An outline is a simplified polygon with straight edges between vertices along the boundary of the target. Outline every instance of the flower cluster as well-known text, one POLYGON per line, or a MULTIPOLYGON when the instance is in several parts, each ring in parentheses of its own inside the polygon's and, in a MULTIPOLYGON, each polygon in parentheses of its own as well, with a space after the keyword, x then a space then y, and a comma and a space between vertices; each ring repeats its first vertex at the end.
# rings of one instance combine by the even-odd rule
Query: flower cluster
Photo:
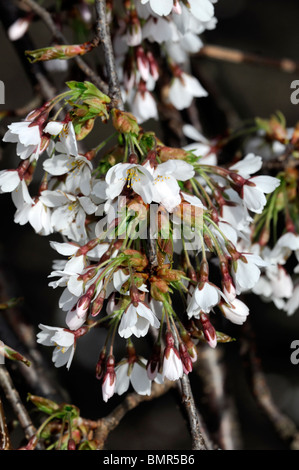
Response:
MULTIPOLYGON (((166 147, 153 132, 142 130, 133 114, 108 107, 110 99, 88 82, 70 82, 68 91, 30 113, 24 121, 11 124, 3 141, 15 143, 20 162, 18 168, 0 171, 0 192, 11 192, 16 209, 15 222, 22 224, 29 223, 38 234, 46 236, 56 233, 62 234, 62 242, 50 241, 51 247, 64 258, 54 260, 49 286, 63 289, 58 304, 64 314, 64 326, 56 327, 39 324, 38 343, 54 347, 53 360, 56 367, 70 367, 78 341, 93 328, 107 329, 106 341, 99 346, 99 356, 96 366, 96 377, 102 381, 103 400, 107 401, 114 393, 123 394, 131 385, 139 394, 150 395, 152 381, 176 380, 191 372, 197 357, 197 344, 204 341, 214 349, 218 342, 230 340, 225 334, 216 330, 214 320, 220 315, 236 325, 243 325, 250 311, 240 295, 246 292, 261 292, 265 297, 290 300, 283 306, 292 311, 290 292, 282 286, 287 276, 283 268, 290 249, 299 254, 298 236, 289 232, 282 236, 271 252, 252 240, 252 231, 258 217, 263 217, 272 196, 278 197, 282 179, 259 173, 262 167, 262 157, 249 153, 229 167, 218 166, 219 146, 206 140, 191 126, 186 126, 184 132, 195 141, 183 149, 166 147), (78 140, 87 134, 86 121, 95 120, 98 116, 104 120, 111 119, 118 138, 111 150, 103 151, 109 139, 82 155, 78 148, 78 140), (70 107, 62 122, 49 117, 53 107, 63 99, 70 107), (139 354, 134 340, 151 336, 153 347, 146 358, 139 354), (32 195, 29 190, 39 164, 43 171, 38 194, 32 195), (123 357, 115 357, 115 344, 123 340, 126 347, 123 357)), ((158 14, 160 2, 143 2, 144 6, 158 14)), ((164 2, 171 7, 173 16, 178 14, 179 2, 164 2)), ((204 11, 212 13, 210 1, 201 2, 204 11)), ((191 14, 200 14, 195 2, 190 2, 191 14)))
MULTIPOLYGON (((173 0, 158 1, 152 0, 124 1, 123 13, 119 18, 117 25, 113 30, 115 54, 123 93, 123 98, 140 124, 151 118, 158 119, 158 103, 181 110, 189 107, 193 99, 207 96, 207 92, 196 77, 192 76, 190 72, 190 55, 198 52, 203 45, 200 36, 204 31, 215 28, 217 21, 214 15, 214 6, 215 0, 191 0, 187 1, 173 0)), ((116 2, 114 9, 110 13, 114 18, 118 16, 119 6, 116 2)))

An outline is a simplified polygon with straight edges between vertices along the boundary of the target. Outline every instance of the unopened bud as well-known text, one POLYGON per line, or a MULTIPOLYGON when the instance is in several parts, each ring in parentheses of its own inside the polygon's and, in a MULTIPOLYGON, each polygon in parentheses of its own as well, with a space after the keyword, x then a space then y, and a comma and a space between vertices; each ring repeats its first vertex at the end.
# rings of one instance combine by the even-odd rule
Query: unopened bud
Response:
POLYGON ((109 355, 107 359, 106 366, 106 372, 103 379, 102 388, 103 399, 106 403, 110 397, 113 396, 115 388, 116 381, 115 366, 115 360, 113 355, 109 355))
POLYGON ((191 358, 188 352, 187 348, 185 344, 181 342, 179 346, 179 349, 180 357, 182 361, 184 372, 185 374, 189 374, 192 370, 193 369, 192 362, 191 358))
POLYGON ((106 354, 106 348, 103 348, 101 352, 100 353, 98 361, 96 365, 96 378, 99 380, 103 378, 104 372, 107 355, 106 354))
POLYGON ((138 270, 143 270, 148 264, 148 262, 147 257, 140 252, 136 250, 130 249, 125 249, 123 253, 128 256, 127 263, 129 266, 133 267, 138 270))
POLYGON ((237 173, 233 172, 230 172, 229 175, 235 184, 240 187, 243 187, 246 182, 246 181, 242 176, 237 173))
POLYGON ((148 361, 146 368, 148 377, 150 380, 154 380, 156 377, 158 373, 161 363, 161 345, 157 343, 153 346, 153 350, 150 358, 148 361))
POLYGON ((215 329, 211 323, 207 315, 203 313, 201 313, 200 318, 200 320, 205 338, 210 346, 213 348, 215 348, 217 344, 217 340, 216 333, 215 329))
POLYGON ((200 276, 199 281, 201 283, 207 282, 209 278, 209 265, 207 261, 205 260, 204 260, 201 262, 199 276, 200 276))
POLYGON ((72 451, 75 450, 76 450, 76 444, 74 440, 74 439, 71 438, 68 440, 67 449, 72 451))
POLYGON ((139 294, 138 288, 134 285, 133 284, 130 288, 130 297, 132 302, 135 308, 136 306, 137 308, 140 299, 139 294))
POLYGON ((122 111, 118 109, 114 108, 111 111, 112 121, 113 125, 118 132, 124 134, 132 133, 134 134, 138 134, 140 130, 139 126, 135 117, 131 113, 122 111))
POLYGON ((106 290, 104 289, 103 288, 95 299, 92 304, 91 311, 91 316, 95 317, 96 316, 101 312, 105 299, 106 295, 106 290))
POLYGON ((90 286, 86 293, 80 297, 77 303, 76 309, 76 313, 79 318, 84 318, 86 315, 90 305, 92 297, 94 293, 95 288, 95 284, 91 285, 93 286, 90 286))
POLYGON ((168 348, 169 347, 173 347, 175 342, 174 343, 174 338, 172 333, 170 332, 172 331, 167 330, 167 332, 165 334, 165 342, 168 348))
POLYGON ((46 61, 56 59, 69 59, 76 56, 85 54, 90 51, 93 47, 91 43, 87 43, 75 45, 58 45, 51 47, 47 47, 34 50, 28 50, 24 52, 30 62, 33 63, 40 61, 46 61))

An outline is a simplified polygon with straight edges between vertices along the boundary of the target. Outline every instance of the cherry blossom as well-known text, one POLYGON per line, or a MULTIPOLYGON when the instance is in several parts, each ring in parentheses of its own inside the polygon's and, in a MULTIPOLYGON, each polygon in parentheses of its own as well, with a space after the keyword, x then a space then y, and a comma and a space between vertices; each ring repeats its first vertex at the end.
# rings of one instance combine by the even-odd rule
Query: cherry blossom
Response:
POLYGON ((40 324, 39 326, 41 330, 37 335, 37 342, 46 346, 55 346, 52 357, 55 367, 60 367, 65 365, 69 369, 74 356, 75 348, 75 335, 70 332, 58 327, 51 327, 46 325, 40 324))
POLYGON ((150 326, 157 328, 159 327, 160 323, 155 315, 147 305, 142 302, 138 302, 136 307, 132 302, 126 309, 122 316, 118 331, 120 336, 126 338, 130 337, 132 334, 138 337, 142 337, 146 335, 150 326))

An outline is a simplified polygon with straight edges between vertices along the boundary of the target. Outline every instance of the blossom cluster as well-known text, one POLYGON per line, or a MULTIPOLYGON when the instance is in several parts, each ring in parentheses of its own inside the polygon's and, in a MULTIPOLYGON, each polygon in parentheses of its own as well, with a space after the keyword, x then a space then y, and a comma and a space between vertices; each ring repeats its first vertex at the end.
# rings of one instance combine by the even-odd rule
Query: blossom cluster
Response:
MULTIPOLYGON (((0 171, 0 192, 11 193, 15 209, 15 222, 21 224, 29 223, 37 234, 48 236, 59 233, 62 238, 61 242, 50 240, 51 248, 62 257, 54 261, 49 286, 62 289, 59 302, 65 325, 57 327, 40 324, 37 342, 54 348, 52 359, 56 367, 71 365, 78 341, 93 328, 104 328, 107 332, 105 343, 99 346, 99 357, 96 364, 96 377, 102 381, 103 400, 107 401, 114 393, 123 394, 131 385, 139 394, 150 395, 152 381, 176 380, 191 372, 197 357, 197 345, 204 341, 214 349, 218 343, 230 339, 224 333, 217 331, 213 323, 218 314, 236 325, 243 325, 250 311, 242 296, 246 291, 261 294, 292 313, 291 281, 283 266, 293 250, 299 258, 299 237, 289 227, 271 249, 253 239, 252 233, 258 226, 258 220, 268 214, 272 199, 278 196, 284 183, 280 177, 260 173, 263 162, 262 157, 250 151, 228 167, 217 165, 220 146, 205 139, 189 124, 183 130, 192 143, 182 149, 166 147, 154 133, 144 131, 132 114, 109 107, 110 99, 88 82, 69 82, 69 90, 29 114, 24 121, 10 124, 3 140, 16 144, 16 152, 20 159, 19 167, 0 171), (80 152, 78 142, 87 132, 86 121, 93 121, 97 118, 111 119, 118 140, 110 150, 103 151, 111 136, 97 147, 84 153, 80 152), (151 336, 153 347, 147 357, 140 356, 133 341, 151 336), (61 121, 49 116, 59 100, 65 100, 70 108, 61 121), (44 171, 37 194, 31 194, 30 185, 35 177, 37 166, 44 171), (124 341, 127 350, 122 357, 115 357, 114 348, 118 341, 124 341), (78 111, 87 108, 85 115, 78 111)), ((155 12, 156 2, 150 1, 150 6, 155 12)))
MULTIPOLYGON (((153 0, 124 1, 124 12, 119 16, 118 27, 113 31, 115 56, 123 93, 123 98, 140 124, 150 118, 158 119, 158 109, 157 102, 181 110, 189 107, 194 97, 200 98, 207 96, 207 92, 196 77, 190 72, 190 56, 200 51, 203 45, 200 35, 206 30, 214 29, 217 23, 215 16, 214 6, 215 0, 190 0, 186 1, 174 0, 159 1, 153 0), (159 82, 163 75, 163 85, 159 82)), ((117 3, 115 9, 110 14, 116 16, 119 9, 117 3)))

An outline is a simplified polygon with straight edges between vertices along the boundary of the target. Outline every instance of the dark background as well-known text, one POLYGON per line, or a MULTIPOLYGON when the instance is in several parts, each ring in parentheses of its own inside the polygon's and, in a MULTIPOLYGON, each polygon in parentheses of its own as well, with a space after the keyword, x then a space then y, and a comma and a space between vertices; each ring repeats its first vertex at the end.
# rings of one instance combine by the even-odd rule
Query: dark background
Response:
MULTIPOLYGON (((299 35, 298 22, 299 7, 297 0, 220 0, 216 5, 217 27, 214 31, 206 32, 203 38, 205 42, 233 48, 274 58, 287 58, 298 60, 299 35)), ((290 103, 290 83, 299 77, 299 73, 288 74, 274 68, 257 65, 237 65, 198 57, 196 62, 203 80, 209 84, 213 98, 221 112, 229 112, 230 123, 237 126, 240 122, 257 116, 267 118, 278 109, 284 114, 290 127, 294 126, 298 119, 298 107, 290 103)), ((14 292, 24 298, 24 314, 36 328, 39 322, 52 325, 63 325, 63 315, 58 311, 57 302, 60 292, 49 288, 47 279, 55 255, 49 246, 49 240, 56 237, 40 237, 28 226, 22 227, 13 223, 14 208, 9 195, 2 195, 0 199, 1 220, 0 239, 0 252, 1 266, 10 273, 14 292)), ((276 310, 272 304, 263 304, 257 299, 247 299, 251 307, 251 320, 257 335, 257 341, 263 366, 276 404, 299 425, 299 367, 290 363, 290 343, 299 337, 299 312, 288 318, 284 312, 276 310)), ((142 405, 128 414, 118 428, 111 435, 106 445, 110 449, 185 449, 191 446, 185 421, 180 411, 179 399, 174 391, 165 397, 142 405)), ((229 387, 236 401, 241 432, 243 449, 266 449, 273 450, 286 448, 276 435, 272 427, 256 405, 247 385, 245 371, 239 356, 239 341, 224 346, 226 365, 229 376, 229 387)), ((94 378, 94 369, 102 339, 96 331, 80 342, 70 371, 55 370, 61 382, 69 392, 71 401, 80 408, 83 416, 93 418, 104 416, 119 402, 115 396, 106 404, 102 403, 100 383, 94 378)), ((34 91, 13 46, 7 40, 4 30, 0 26, 0 42, 1 54, 0 77, 6 88, 6 103, 0 109, 15 109, 26 105, 34 96, 34 91)), ((46 28, 39 20, 30 27, 30 35, 37 48, 48 44, 50 36, 46 28)), ((2 146, 0 169, 14 168, 17 162, 14 152, 14 145, 2 146)), ((203 124, 210 129, 220 126, 221 114, 214 114, 205 103, 202 108, 206 111, 203 124)), ((201 407, 201 390, 196 378, 192 377, 195 397, 201 407)), ((56 83, 62 83, 65 77, 63 73, 53 77, 56 83)), ((49 368, 53 367, 50 361, 50 352, 47 347, 42 349, 49 361, 49 368)), ((0 123, 0 129, 3 135, 8 119, 0 123)), ((238 338, 238 329, 233 329, 233 333, 238 338)), ((94 131, 92 138, 98 138, 94 131)), ((230 326, 224 325, 228 332, 230 326)))

